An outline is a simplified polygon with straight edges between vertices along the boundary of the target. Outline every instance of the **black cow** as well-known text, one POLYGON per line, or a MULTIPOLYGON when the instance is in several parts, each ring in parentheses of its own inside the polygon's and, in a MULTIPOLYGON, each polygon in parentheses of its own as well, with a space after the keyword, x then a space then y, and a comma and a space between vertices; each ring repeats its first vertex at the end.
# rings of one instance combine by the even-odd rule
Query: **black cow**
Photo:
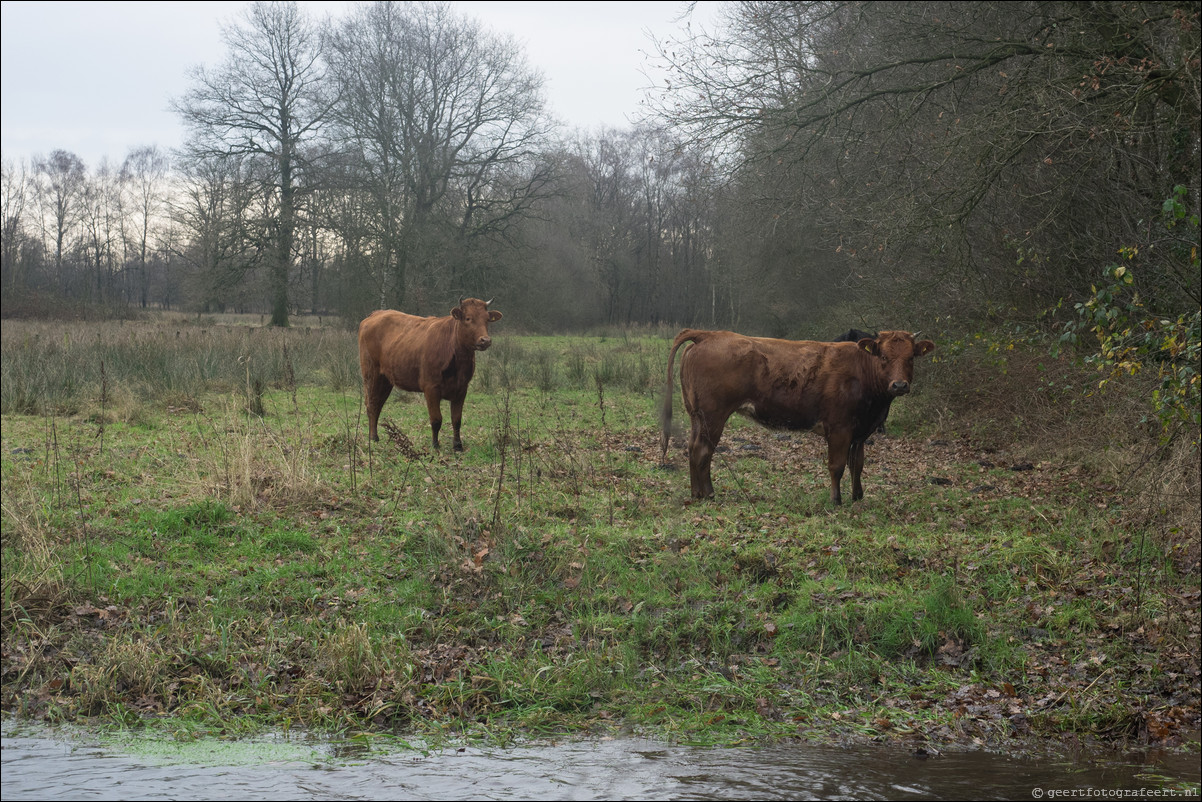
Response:
POLYGON ((829 342, 858 342, 865 339, 876 339, 878 334, 851 328, 845 333, 834 338, 829 342))

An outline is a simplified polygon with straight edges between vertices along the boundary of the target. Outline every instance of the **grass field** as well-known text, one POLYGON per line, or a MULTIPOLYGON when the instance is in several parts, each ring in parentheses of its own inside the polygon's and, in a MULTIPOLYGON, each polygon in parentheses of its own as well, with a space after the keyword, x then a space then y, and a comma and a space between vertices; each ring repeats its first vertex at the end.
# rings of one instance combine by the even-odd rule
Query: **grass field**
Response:
POLYGON ((315 325, 283 331, 183 319, 167 323, 3 324, 3 708, 19 715, 130 726, 150 723, 178 736, 294 727, 496 739, 627 729, 691 742, 734 743, 770 738, 890 738, 1003 745, 1043 738, 1173 743, 1199 721, 1197 537, 1166 516, 1133 516, 1117 459, 1100 449, 1052 448, 1019 408, 965 395, 970 370, 977 394, 1007 383, 1042 420, 1078 401, 1045 371, 1038 386, 1016 389, 1016 361, 964 340, 917 367, 914 394, 895 403, 888 431, 868 447, 864 501, 832 508, 821 437, 770 431, 734 419, 713 466, 717 500, 693 503, 680 439, 661 462, 657 408, 672 331, 568 338, 504 335, 480 358, 465 412, 463 455, 430 453, 425 406, 416 395, 394 393, 381 417, 390 427, 378 444, 366 441, 353 332, 315 325))

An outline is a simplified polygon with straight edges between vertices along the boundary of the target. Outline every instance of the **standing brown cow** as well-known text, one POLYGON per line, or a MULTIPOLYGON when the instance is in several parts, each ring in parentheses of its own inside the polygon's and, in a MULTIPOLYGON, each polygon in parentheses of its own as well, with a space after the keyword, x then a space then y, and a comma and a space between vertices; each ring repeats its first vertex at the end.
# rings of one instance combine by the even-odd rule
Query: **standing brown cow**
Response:
POLYGON ((858 342, 832 343, 748 337, 731 332, 686 329, 677 335, 670 354, 663 411, 663 448, 666 456, 672 411, 672 366, 677 350, 686 342, 695 343, 682 353, 680 369, 683 401, 692 421, 688 447, 692 495, 696 498, 712 498, 711 459, 730 415, 738 411, 769 427, 802 430, 820 426, 827 441, 832 503, 841 504, 840 484, 845 468, 850 461, 853 501, 864 497, 861 481, 865 442, 884 420, 894 399, 909 392, 914 358, 931 352, 935 346, 930 340, 915 341, 911 333, 891 330, 858 342))
POLYGON ((381 410, 393 388, 423 393, 428 407, 434 451, 439 449, 438 435, 442 422, 440 403, 444 398, 450 402, 454 451, 463 451, 460 433, 463 406, 469 383, 473 375, 475 352, 486 350, 491 343, 487 325, 502 318, 502 313, 487 309, 490 303, 473 298, 460 301, 447 317, 420 317, 390 310, 375 311, 361 322, 359 329, 359 351, 371 440, 378 440, 377 425, 381 410))

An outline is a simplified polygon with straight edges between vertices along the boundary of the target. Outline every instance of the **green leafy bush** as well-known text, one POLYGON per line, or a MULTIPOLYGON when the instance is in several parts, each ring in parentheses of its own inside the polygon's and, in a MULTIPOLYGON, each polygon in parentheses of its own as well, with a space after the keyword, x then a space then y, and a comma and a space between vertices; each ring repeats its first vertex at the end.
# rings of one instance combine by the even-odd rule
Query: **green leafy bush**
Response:
MULTIPOLYGON (((1085 331, 1091 332, 1097 339, 1098 349, 1086 358, 1104 374, 1098 386, 1103 386, 1119 376, 1155 371, 1159 381, 1149 398, 1151 409, 1147 420, 1155 418, 1167 440, 1179 424, 1192 427, 1192 437, 1197 444, 1201 420, 1199 359, 1202 354, 1202 314, 1196 304, 1193 311, 1174 315, 1160 313, 1146 304, 1140 293, 1135 270, 1128 263, 1105 267, 1102 285, 1091 287, 1093 296, 1075 306, 1077 317, 1067 328, 1062 341, 1077 343, 1085 331)), ((1199 224, 1198 216, 1188 214, 1184 203, 1186 190, 1179 186, 1163 206, 1165 224, 1170 230, 1182 224, 1189 227, 1192 242, 1188 256, 1192 271, 1200 268, 1197 243, 1199 224)), ((1119 252, 1130 263, 1138 254, 1138 248, 1124 247, 1119 252)))

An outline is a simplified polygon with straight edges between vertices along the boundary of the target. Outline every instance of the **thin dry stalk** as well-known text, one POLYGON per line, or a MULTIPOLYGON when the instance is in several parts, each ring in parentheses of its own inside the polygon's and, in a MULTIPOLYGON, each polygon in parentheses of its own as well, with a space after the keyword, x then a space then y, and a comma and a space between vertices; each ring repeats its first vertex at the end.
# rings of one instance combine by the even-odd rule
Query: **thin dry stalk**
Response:
POLYGON ((500 464, 494 494, 493 513, 491 525, 491 532, 496 533, 499 520, 499 511, 506 465, 506 458, 511 439, 511 417, 510 394, 506 389, 503 402, 500 434, 497 445, 500 451, 500 464))

